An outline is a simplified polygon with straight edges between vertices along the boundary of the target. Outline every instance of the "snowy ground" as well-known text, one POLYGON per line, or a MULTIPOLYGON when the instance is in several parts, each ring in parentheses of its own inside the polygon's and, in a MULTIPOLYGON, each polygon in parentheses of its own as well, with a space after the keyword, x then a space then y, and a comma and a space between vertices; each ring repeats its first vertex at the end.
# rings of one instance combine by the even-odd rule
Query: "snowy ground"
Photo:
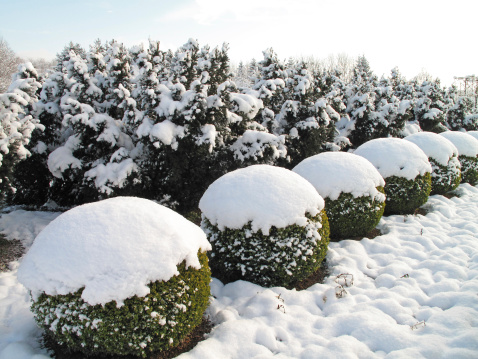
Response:
MULTIPOLYGON (((425 206, 430 212, 425 216, 385 216, 378 225, 384 235, 375 238, 356 241, 347 240, 330 244, 327 259, 331 273, 324 284, 317 284, 304 291, 287 290, 283 288, 268 289, 241 281, 225 285, 214 279, 211 285, 214 299, 208 311, 212 320, 217 324, 207 339, 180 358, 360 358, 478 358, 478 189, 463 183, 456 192, 461 196, 448 199, 442 196, 432 196, 425 206)), ((29 295, 16 278, 17 262, 13 262, 9 272, 0 273, 0 359, 33 359, 48 358, 47 352, 39 348, 38 339, 40 334, 29 311, 29 295)), ((0 228, 8 237, 22 239, 28 248, 38 231, 55 217, 55 213, 14 211, 0 218, 0 228)))

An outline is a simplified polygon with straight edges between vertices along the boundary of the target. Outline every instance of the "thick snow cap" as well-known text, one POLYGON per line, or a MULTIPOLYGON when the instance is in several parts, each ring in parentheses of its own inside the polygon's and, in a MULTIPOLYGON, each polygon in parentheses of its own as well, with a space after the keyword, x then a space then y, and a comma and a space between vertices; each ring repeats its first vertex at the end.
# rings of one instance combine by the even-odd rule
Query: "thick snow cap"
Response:
POLYGON ((478 140, 478 131, 468 131, 467 133, 472 136, 476 139, 478 140))
POLYGON ((255 165, 236 170, 221 177, 211 184, 200 200, 199 207, 207 219, 214 225, 218 226, 221 230, 225 228, 240 229, 249 222, 252 222, 252 230, 256 232, 261 229, 264 234, 268 234, 271 226, 282 228, 295 224, 302 226, 307 224, 306 212, 315 217, 324 207, 324 200, 310 183, 299 175, 287 169, 265 165, 255 165))
POLYGON ((456 131, 447 131, 439 134, 444 137, 450 141, 455 145, 458 150, 459 155, 462 155, 470 157, 474 157, 478 156, 478 140, 468 133, 456 131))
POLYGON ((371 162, 385 179, 392 176, 402 177, 412 181, 419 175, 423 175, 427 172, 431 174, 432 168, 425 153, 416 145, 412 142, 397 138, 379 138, 367 142, 356 149, 354 153, 363 157, 371 162))
POLYGON ((19 267, 18 279, 35 297, 43 292, 52 295, 72 293, 83 287, 82 299, 91 305, 102 304, 115 300, 120 307, 124 300, 135 295, 142 297, 150 293, 147 284, 158 280, 167 281, 173 276, 179 274, 177 266, 185 260, 187 265, 200 270, 200 263, 197 256, 198 250, 211 250, 210 245, 201 229, 175 212, 152 201, 134 197, 118 197, 80 206, 65 212, 54 220, 36 237, 35 241, 19 267))
MULTIPOLYGON (((292 170, 297 173, 309 181, 317 190, 321 195, 335 201, 341 193, 349 193, 356 197, 369 196, 374 198, 380 193, 375 187, 386 185, 383 179, 377 170, 369 161, 362 157, 351 153, 341 152, 325 152, 305 159, 292 170)), ((380 197, 386 200, 382 193, 380 197)))
POLYGON ((414 143, 424 151, 428 158, 432 158, 436 161, 443 166, 447 166, 449 161, 453 156, 458 157, 458 151, 455 145, 444 137, 432 132, 419 132, 406 137, 404 139, 414 143))

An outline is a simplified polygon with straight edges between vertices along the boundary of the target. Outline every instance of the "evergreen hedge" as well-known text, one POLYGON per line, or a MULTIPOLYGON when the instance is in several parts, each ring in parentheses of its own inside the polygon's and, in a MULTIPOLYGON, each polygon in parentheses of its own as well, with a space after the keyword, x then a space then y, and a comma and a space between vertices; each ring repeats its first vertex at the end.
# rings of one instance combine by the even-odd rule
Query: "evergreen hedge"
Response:
POLYGON ((145 357, 152 352, 164 350, 177 345, 202 321, 203 314, 209 303, 210 289, 209 283, 211 279, 207 255, 199 251, 198 256, 202 269, 186 268, 185 262, 178 266, 179 274, 166 282, 158 281, 149 284, 150 293, 144 297, 135 296, 125 300, 123 306, 118 308, 115 301, 108 302, 103 306, 99 304, 92 306, 81 299, 82 289, 67 295, 51 295, 43 294, 33 302, 32 307, 36 322, 44 329, 47 337, 72 352, 81 352, 87 356, 96 355, 133 355, 145 357))
MULTIPOLYGON (((330 237, 333 239, 339 239, 353 237, 364 236, 377 226, 384 212, 385 206, 385 201, 380 201, 369 196, 363 196, 355 198, 351 193, 341 193, 339 197, 335 200, 330 200, 328 197, 324 198, 325 202, 325 208, 328 218, 330 226, 330 237)), ((383 187, 376 187, 379 192, 384 193, 383 187)))
POLYGON ((327 252, 330 233, 329 225, 326 212, 323 210, 314 217, 309 216, 307 225, 303 227, 297 225, 293 225, 283 228, 271 227, 269 235, 264 235, 261 230, 253 233, 250 222, 241 229, 234 229, 226 228, 222 230, 211 224, 207 218, 203 218, 202 227, 205 231, 212 246, 213 251, 209 252, 212 275, 225 283, 243 279, 264 286, 270 287, 275 286, 293 287, 294 283, 306 278, 318 269, 327 252))
POLYGON ((418 208, 427 202, 431 189, 431 176, 428 172, 423 175, 419 175, 413 180, 409 180, 403 177, 393 176, 385 178, 386 184, 384 188, 386 197, 386 205, 384 213, 388 215, 393 214, 412 214, 418 208))
POLYGON ((457 188, 461 181, 461 175, 460 164, 456 156, 449 160, 448 165, 444 166, 440 164, 435 160, 431 157, 429 157, 429 161, 432 167, 431 182, 432 188, 430 194, 444 194, 457 188))

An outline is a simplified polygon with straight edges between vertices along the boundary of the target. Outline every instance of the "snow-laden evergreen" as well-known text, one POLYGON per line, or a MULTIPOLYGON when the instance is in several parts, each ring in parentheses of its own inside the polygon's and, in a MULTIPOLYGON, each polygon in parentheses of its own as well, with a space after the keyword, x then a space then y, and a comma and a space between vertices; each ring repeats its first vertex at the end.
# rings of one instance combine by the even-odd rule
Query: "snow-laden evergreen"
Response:
POLYGON ((434 81, 426 81, 416 87, 417 97, 414 110, 415 114, 415 118, 419 123, 423 131, 441 132, 446 130, 445 121, 446 108, 445 99, 445 91, 440 86, 439 80, 434 81))
POLYGON ((357 59, 353 77, 347 81, 337 69, 324 69, 293 58, 283 62, 271 47, 263 52, 263 59, 242 64, 240 75, 229 62, 228 44, 212 48, 191 39, 175 51, 161 49, 160 42, 152 40, 145 46, 135 46, 129 49, 115 40, 103 44, 99 39, 85 52, 78 44, 70 43, 58 56, 58 64, 37 90, 32 87, 27 102, 21 100, 17 112, 38 124, 23 147, 31 156, 20 161, 6 162, 3 170, 10 173, 11 202, 19 204, 42 204, 51 199, 63 205, 72 205, 118 195, 136 195, 179 206, 185 210, 196 207, 200 197, 209 184, 226 172, 253 164, 269 164, 291 168, 307 157, 326 151, 349 150, 373 138, 402 137, 424 130, 473 129, 477 116, 466 101, 456 98, 456 88, 442 89, 438 81, 407 81, 395 67, 388 78, 377 79, 364 55, 357 59))
POLYGON ((4 200, 7 196, 13 196, 16 191, 13 181, 13 172, 15 167, 20 161, 25 159, 32 154, 27 148, 34 130, 44 131, 45 127, 38 119, 33 116, 33 108, 37 100, 37 92, 41 85, 39 81, 38 74, 30 62, 18 66, 18 72, 13 75, 13 82, 8 88, 6 93, 0 95, 0 202, 4 200))
POLYGON ((463 129, 469 131, 478 130, 478 114, 473 113, 474 107, 473 101, 469 98, 461 98, 447 111, 447 123, 450 130, 459 130, 463 129))

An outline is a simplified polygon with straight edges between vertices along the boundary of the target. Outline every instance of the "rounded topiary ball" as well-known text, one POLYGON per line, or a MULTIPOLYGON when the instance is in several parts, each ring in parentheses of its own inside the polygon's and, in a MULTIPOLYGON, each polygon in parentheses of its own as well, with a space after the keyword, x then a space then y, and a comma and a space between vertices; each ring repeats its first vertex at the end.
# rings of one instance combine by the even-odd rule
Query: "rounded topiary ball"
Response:
POLYGON ((31 291, 33 300, 32 309, 36 321, 50 339, 72 351, 78 351, 87 355, 128 355, 145 356, 149 353, 175 346, 202 321, 203 314, 209 303, 210 289, 210 273, 206 251, 211 248, 202 230, 173 211, 148 200, 130 197, 118 197, 77 207, 59 216, 40 233, 19 267, 18 280, 31 291))
POLYGON ((363 157, 370 161, 380 173, 385 181, 385 189, 386 201, 385 214, 410 214, 427 201, 431 190, 431 166, 426 155, 418 146, 411 142, 403 139, 393 138, 379 138, 367 142, 356 149, 354 153, 363 157))
POLYGON ((442 136, 432 132, 421 132, 405 137, 405 140, 412 142, 422 149, 427 156, 432 167, 431 179, 432 185, 431 194, 443 194, 457 188, 461 180, 461 166, 458 157, 458 151, 454 144, 442 136))
POLYGON ((461 182, 465 183, 474 184, 478 182, 478 140, 471 135, 465 132, 455 131, 446 131, 439 134, 454 144, 458 150, 458 159, 461 164, 461 172, 462 178, 461 182))
POLYGON ((283 168, 266 165, 255 165, 228 173, 211 184, 201 199, 199 206, 203 214, 202 227, 207 234, 212 246, 210 257, 210 264, 213 276, 225 282, 229 282, 241 279, 265 286, 282 286, 291 287, 294 283, 307 277, 318 269, 327 252, 329 240, 329 227, 324 208, 324 201, 311 184, 296 173, 283 168))
POLYGON ((467 131, 466 133, 472 136, 476 139, 478 140, 478 131, 467 131))
POLYGON ((337 239, 351 237, 364 236, 377 225, 384 212, 385 202, 384 188, 385 183, 381 175, 369 161, 362 157, 354 154, 342 152, 325 152, 305 159, 296 166, 293 170, 311 183, 323 197, 325 201, 325 209, 329 221, 331 237, 337 239))

